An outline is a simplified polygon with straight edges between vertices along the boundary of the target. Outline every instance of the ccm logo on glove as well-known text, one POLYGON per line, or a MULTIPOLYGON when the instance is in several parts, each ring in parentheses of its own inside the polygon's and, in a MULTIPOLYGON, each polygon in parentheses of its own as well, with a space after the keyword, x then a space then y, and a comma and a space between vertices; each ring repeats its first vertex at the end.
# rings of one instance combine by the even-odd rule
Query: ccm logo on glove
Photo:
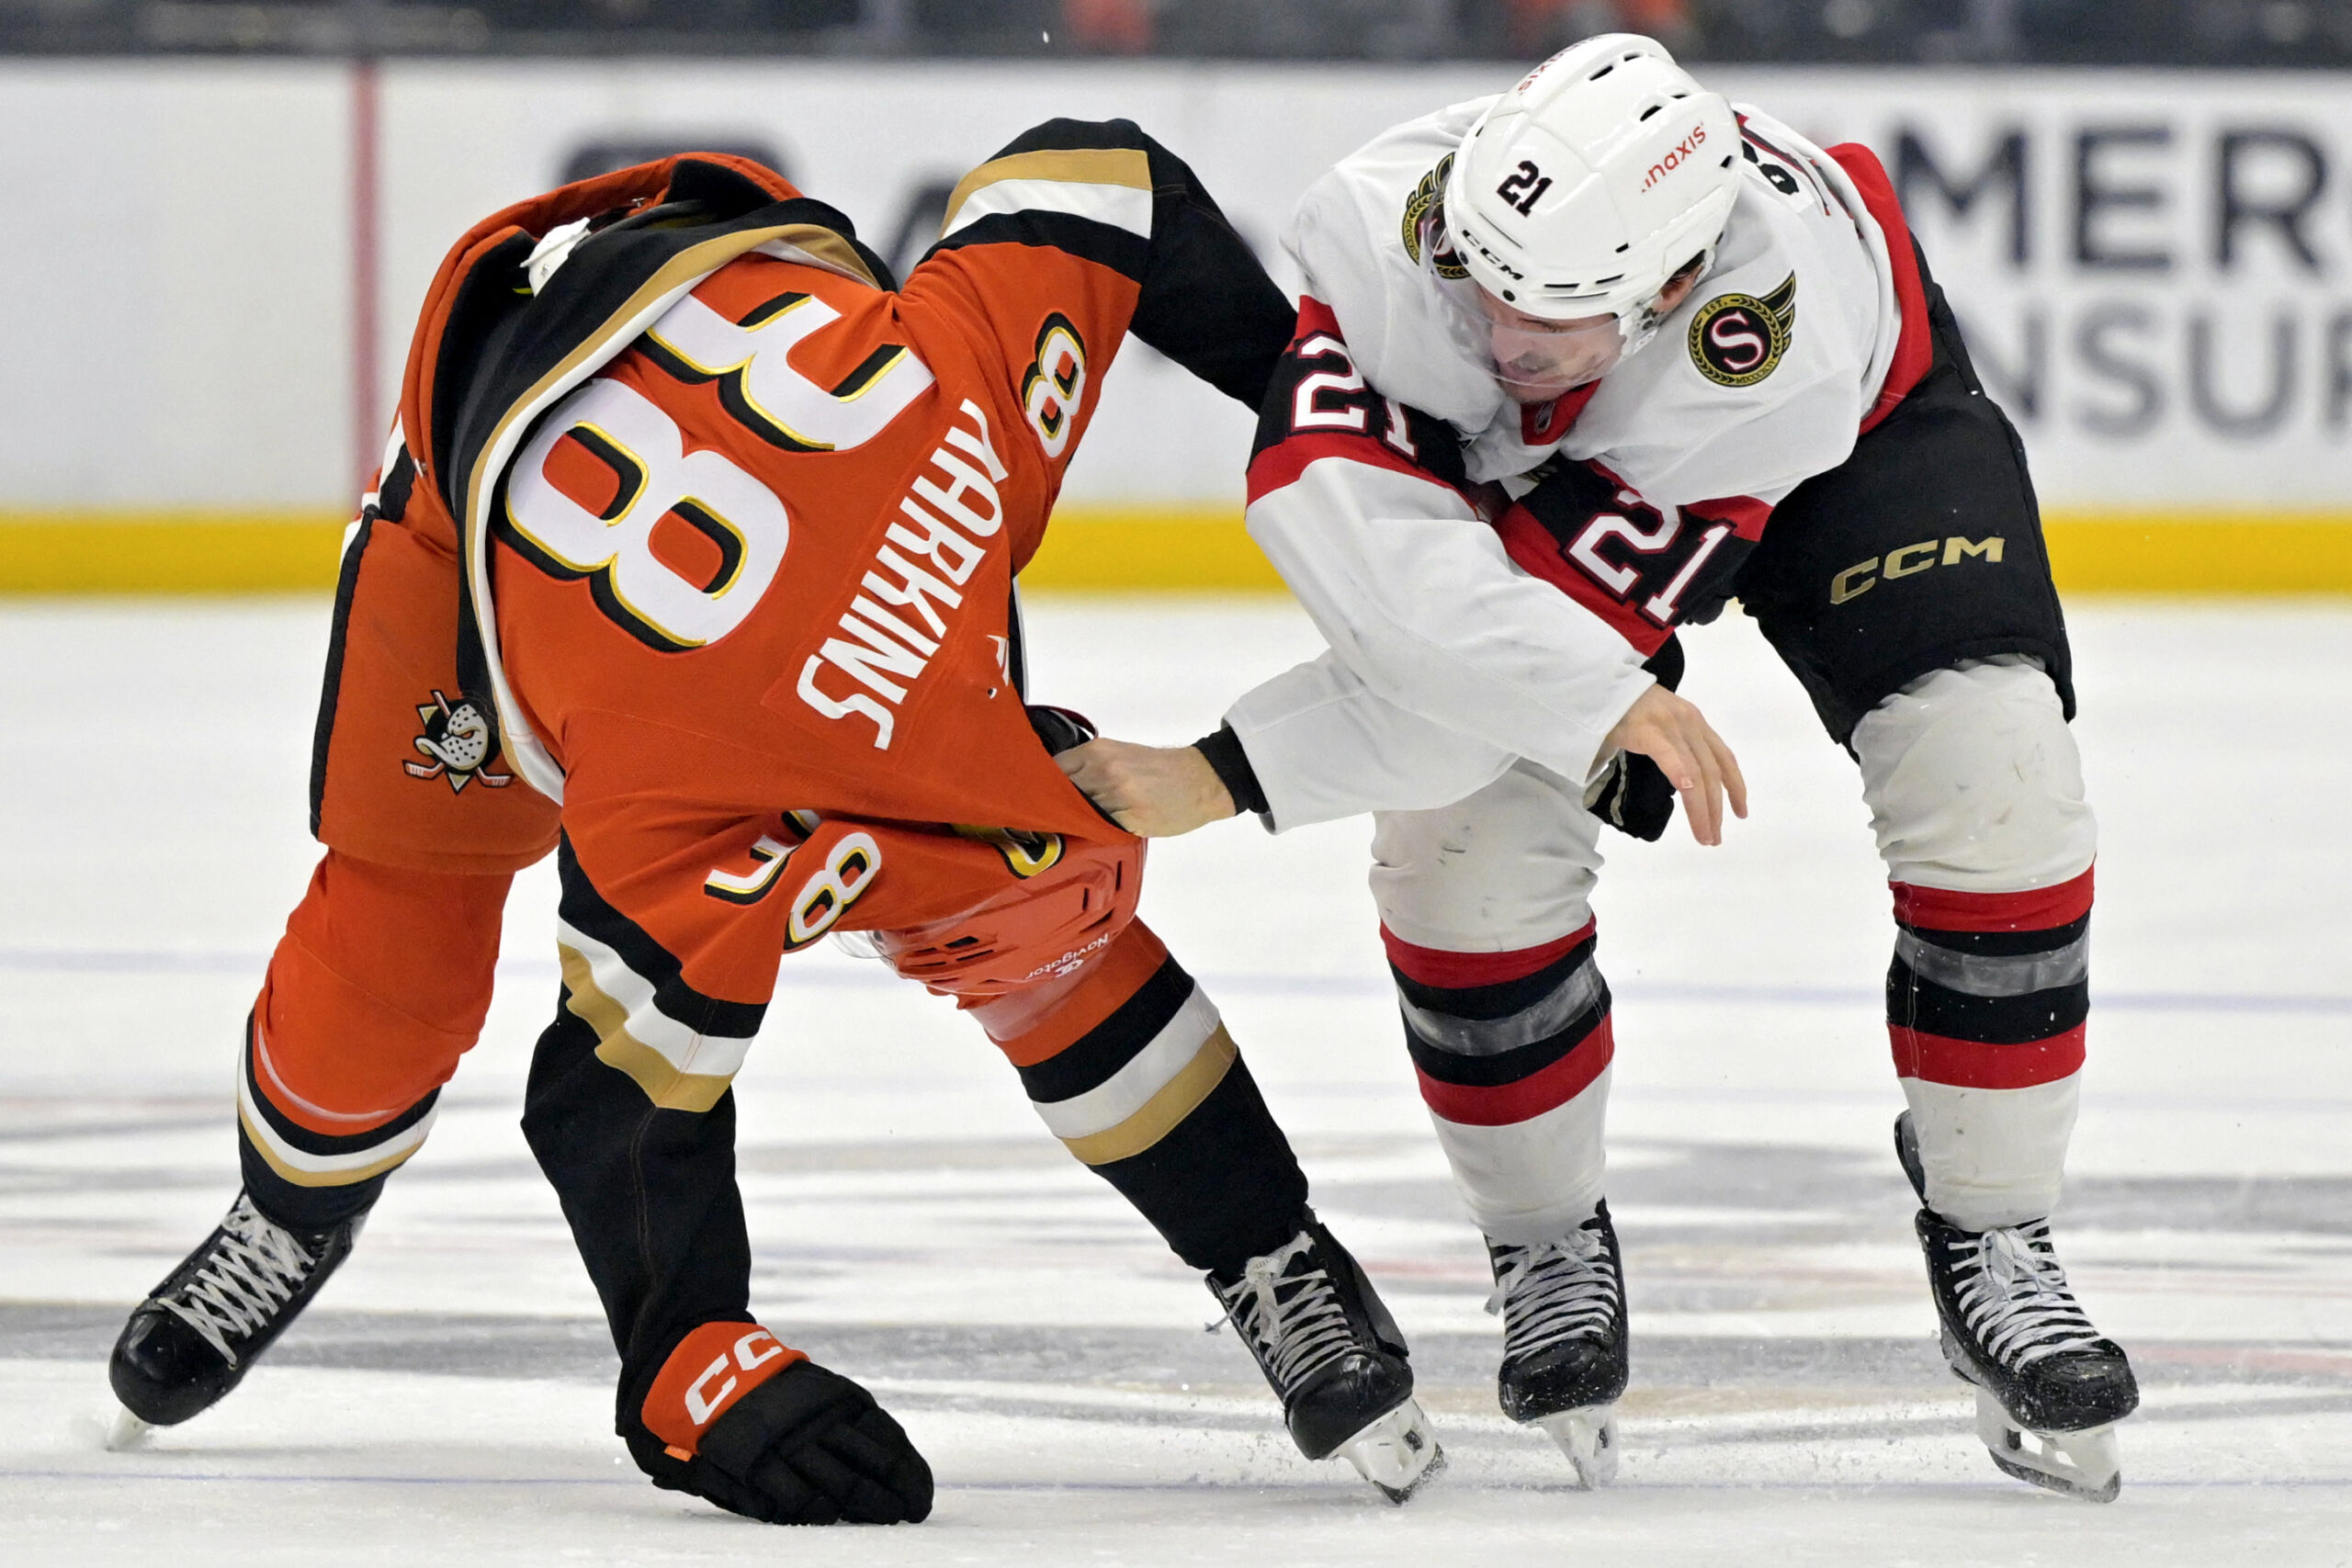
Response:
POLYGON ((767 1329, 738 1322, 705 1324, 687 1335, 667 1359, 644 1403, 645 1427, 667 1445, 674 1458, 693 1457, 707 1428, 744 1393, 807 1357, 804 1353, 783 1346, 767 1329))

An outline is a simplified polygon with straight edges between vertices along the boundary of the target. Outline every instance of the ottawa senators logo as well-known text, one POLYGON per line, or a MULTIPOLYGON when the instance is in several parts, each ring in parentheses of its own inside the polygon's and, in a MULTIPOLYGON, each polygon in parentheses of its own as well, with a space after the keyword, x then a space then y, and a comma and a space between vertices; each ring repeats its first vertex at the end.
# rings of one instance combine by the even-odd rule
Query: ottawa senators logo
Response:
POLYGON ((1442 195, 1455 155, 1448 152, 1419 183, 1406 202, 1400 227, 1401 242, 1409 260, 1420 264, 1425 236, 1435 247, 1431 258, 1431 266, 1441 277, 1457 281, 1467 276, 1467 270, 1449 244, 1444 243, 1442 195))
POLYGON ((1792 340, 1795 310, 1796 279, 1792 274, 1762 299, 1741 293, 1724 294, 1708 301, 1696 311, 1687 337, 1690 358, 1701 374, 1720 386, 1740 388, 1759 383, 1778 367, 1792 340))
POLYGON ((425 730, 412 744, 428 761, 403 761, 402 767, 410 776, 420 779, 446 778, 455 794, 478 778, 489 788, 503 788, 514 781, 512 774, 485 771, 497 751, 494 728, 477 702, 463 695, 454 704, 438 690, 434 690, 431 704, 418 705, 415 710, 425 730))

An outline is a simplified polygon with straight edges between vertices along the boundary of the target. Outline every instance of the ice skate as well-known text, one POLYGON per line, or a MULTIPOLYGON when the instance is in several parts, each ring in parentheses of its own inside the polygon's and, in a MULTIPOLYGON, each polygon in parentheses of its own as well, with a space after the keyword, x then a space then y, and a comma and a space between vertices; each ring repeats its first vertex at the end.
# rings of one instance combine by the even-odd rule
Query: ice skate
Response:
POLYGON ((1207 1281, 1283 1405, 1288 1429, 1302 1453, 1311 1460, 1343 1456, 1392 1502, 1401 1503, 1443 1469, 1444 1458, 1415 1399, 1408 1350, 1396 1325, 1353 1258, 1322 1225, 1310 1223, 1289 1244, 1249 1261, 1237 1278, 1211 1273, 1207 1281))
POLYGON ((1618 1454, 1614 1405, 1628 1382, 1626 1305, 1616 1236, 1604 1201, 1583 1225, 1555 1241, 1523 1247, 1487 1240, 1496 1286, 1487 1308, 1505 1318, 1505 1351, 1497 1384, 1502 1411, 1516 1422, 1542 1427, 1569 1460, 1582 1487, 1607 1485, 1616 1475, 1618 1454))
POLYGON ((133 1311, 115 1346, 109 1364, 109 1382, 123 1409, 107 1437, 109 1449, 134 1447, 153 1427, 180 1423, 209 1408, 236 1386, 256 1359, 289 1325, 348 1254, 365 1214, 317 1232, 288 1231, 260 1213, 242 1190, 220 1226, 133 1311))
MULTIPOLYGON (((1939 1319, 1939 1344, 1951 1371, 1976 1390, 1977 1429, 1997 1468, 2017 1479, 2092 1502, 2111 1502, 2120 1491, 2120 1470, 2113 1425, 2136 1409, 2139 1393, 2124 1350, 2098 1332, 2076 1302, 2051 1242, 2047 1219, 1978 1232, 1962 1231, 1924 1206, 1915 1219, 1939 1319)), ((1907 1114, 1897 1122, 1897 1150, 1924 1202, 1924 1179, 1907 1114)))

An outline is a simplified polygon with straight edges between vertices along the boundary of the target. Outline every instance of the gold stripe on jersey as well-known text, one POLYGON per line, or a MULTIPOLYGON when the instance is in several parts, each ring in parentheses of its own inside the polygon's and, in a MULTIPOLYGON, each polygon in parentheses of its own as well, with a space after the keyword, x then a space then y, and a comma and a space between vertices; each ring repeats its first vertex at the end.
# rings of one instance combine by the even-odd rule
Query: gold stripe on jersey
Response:
POLYGON ((1191 1059, 1136 1111, 1110 1128, 1092 1135, 1062 1140, 1074 1156, 1088 1166, 1101 1166, 1136 1156, 1150 1149, 1190 1115, 1219 1086, 1238 1058, 1238 1047, 1220 1021, 1191 1059))
MULTIPOLYGON (((732 1071, 723 1075, 689 1073, 664 1054, 630 1032, 631 1011, 596 983, 588 956, 569 943, 559 944, 560 973, 568 993, 565 1007, 590 1025, 600 1040, 595 1054, 599 1060, 632 1077, 655 1107, 703 1114, 713 1109, 731 1084, 732 1071)), ((732 1053, 740 1065, 741 1050, 732 1053)))
POLYGON ((1050 149, 1008 155, 981 164, 967 175, 951 194, 945 209, 945 226, 949 229, 970 197, 988 186, 1012 180, 1123 186, 1148 192, 1154 188, 1147 152, 1139 149, 1050 149))
MULTIPOLYGON (((818 225, 795 223, 769 231, 774 237, 768 243, 775 247, 798 252, 809 261, 876 288, 882 287, 853 244, 837 231, 818 225)), ((795 260, 800 258, 786 256, 778 259, 795 260)))

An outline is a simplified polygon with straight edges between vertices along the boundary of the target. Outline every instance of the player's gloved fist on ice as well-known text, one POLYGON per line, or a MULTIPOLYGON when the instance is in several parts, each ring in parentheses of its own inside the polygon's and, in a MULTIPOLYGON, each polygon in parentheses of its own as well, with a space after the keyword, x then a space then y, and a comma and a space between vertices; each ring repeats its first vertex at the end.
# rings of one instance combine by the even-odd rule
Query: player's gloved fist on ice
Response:
POLYGON ((670 1356, 643 1403, 643 1426, 627 1437, 639 1466, 662 1488, 691 1493, 731 1512, 775 1524, 895 1523, 922 1521, 933 1507, 932 1471, 904 1431, 863 1386, 788 1349, 755 1324, 707 1324, 690 1334, 670 1356))
POLYGON ((897 1421, 857 1382, 804 1360, 752 1391, 715 1423, 688 1470, 689 1488, 733 1512, 777 1524, 894 1523, 921 1521, 931 1512, 934 1486, 930 1468, 897 1421))

